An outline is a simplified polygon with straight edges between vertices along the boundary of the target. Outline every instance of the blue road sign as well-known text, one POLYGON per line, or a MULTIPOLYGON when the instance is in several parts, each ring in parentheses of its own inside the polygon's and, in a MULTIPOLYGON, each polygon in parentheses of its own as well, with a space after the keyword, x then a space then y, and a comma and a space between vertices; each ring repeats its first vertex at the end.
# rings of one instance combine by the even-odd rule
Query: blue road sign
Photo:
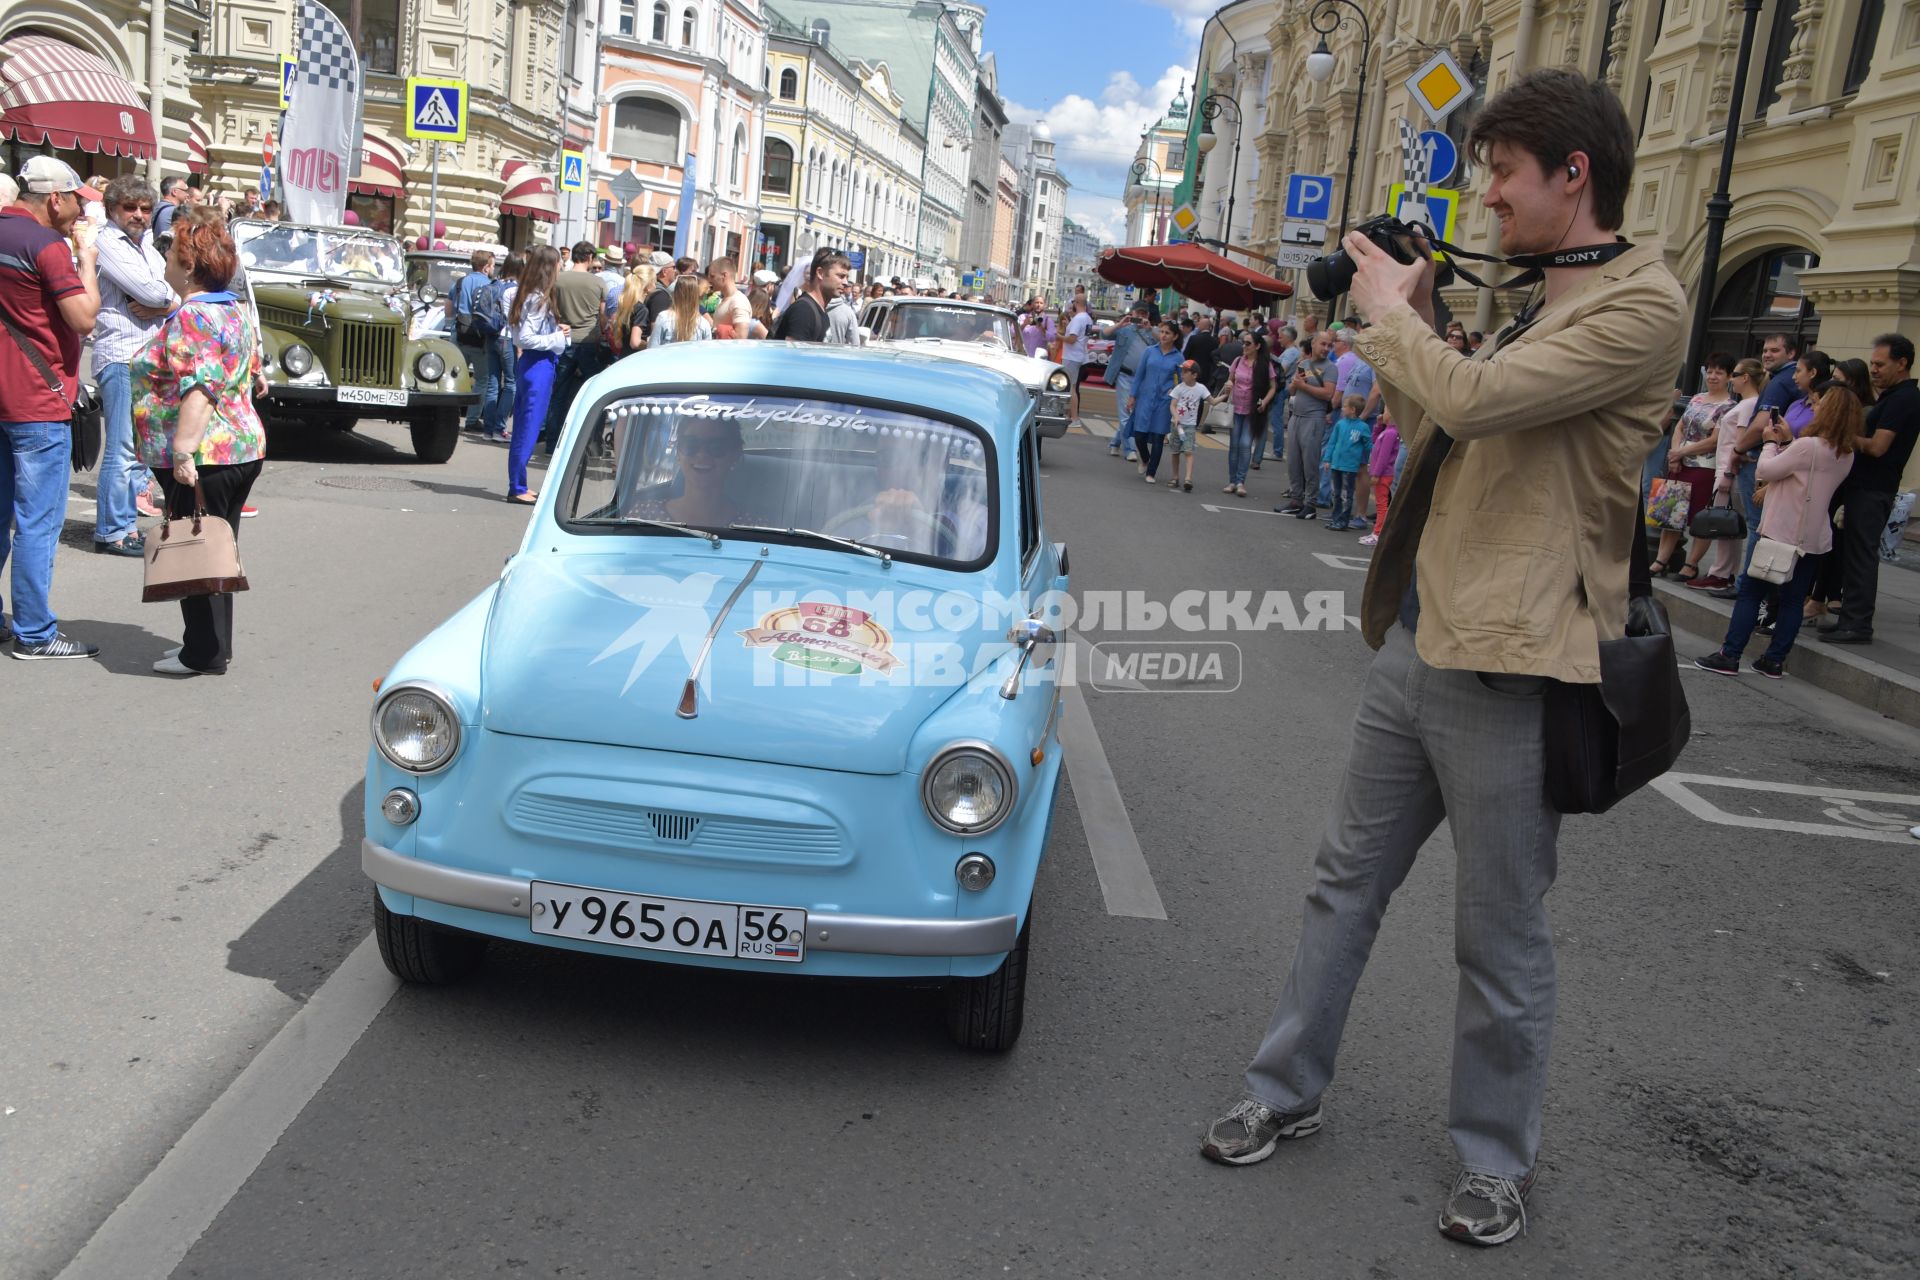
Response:
POLYGON ((864 269, 864 263, 865 255, 863 251, 854 250, 847 253, 851 268, 856 271, 864 269))
POLYGON ((409 77, 407 82, 409 113, 405 128, 406 137, 441 142, 463 142, 466 136, 468 97, 466 82, 424 77, 409 77))
POLYGON ((1458 148, 1451 138, 1437 130, 1426 130, 1418 135, 1417 144, 1426 167, 1425 180, 1430 185, 1443 185, 1453 178, 1459 162, 1458 148))
POLYGON ((612 216, 612 199, 603 198, 598 201, 596 221, 609 221, 612 216))
POLYGON ((1295 174, 1289 176, 1284 219, 1289 221, 1312 222, 1325 222, 1330 220, 1333 181, 1330 176, 1295 174))
POLYGON ((583 152, 572 150, 563 150, 559 188, 564 191, 578 192, 585 190, 585 157, 583 152))

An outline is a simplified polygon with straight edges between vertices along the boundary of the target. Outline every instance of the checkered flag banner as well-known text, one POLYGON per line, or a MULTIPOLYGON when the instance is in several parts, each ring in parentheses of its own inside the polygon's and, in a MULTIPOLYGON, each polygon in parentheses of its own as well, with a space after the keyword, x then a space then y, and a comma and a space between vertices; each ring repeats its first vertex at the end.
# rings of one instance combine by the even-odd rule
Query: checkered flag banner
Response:
POLYGON ((1404 117, 1398 117, 1397 122, 1401 143, 1403 181, 1412 200, 1424 205, 1429 179, 1427 159, 1420 145, 1418 133, 1411 121, 1404 117))
POLYGON ((281 147, 282 187, 289 221, 343 225, 348 179, 355 170, 360 137, 361 66, 348 31, 336 15, 315 0, 299 0, 300 35, 281 147))

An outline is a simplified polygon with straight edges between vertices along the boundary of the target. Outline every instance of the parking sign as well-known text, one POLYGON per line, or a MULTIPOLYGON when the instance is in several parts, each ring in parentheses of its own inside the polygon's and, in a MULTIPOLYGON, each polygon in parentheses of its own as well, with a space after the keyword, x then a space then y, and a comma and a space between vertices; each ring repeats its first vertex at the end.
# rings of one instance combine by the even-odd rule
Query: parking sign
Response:
POLYGON ((1286 221, 1324 223, 1330 220, 1333 179, 1329 176, 1294 174, 1289 176, 1284 217, 1286 221))

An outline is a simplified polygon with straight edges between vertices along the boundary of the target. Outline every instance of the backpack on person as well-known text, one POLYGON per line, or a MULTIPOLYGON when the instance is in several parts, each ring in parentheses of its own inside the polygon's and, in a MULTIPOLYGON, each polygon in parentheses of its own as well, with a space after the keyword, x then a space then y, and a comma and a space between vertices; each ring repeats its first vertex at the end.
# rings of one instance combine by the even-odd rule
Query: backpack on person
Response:
POLYGON ((492 281, 483 276, 479 289, 468 289, 468 284, 476 273, 469 272, 453 285, 454 318, 454 328, 456 340, 460 345, 471 346, 480 345, 483 339, 474 322, 472 307, 479 293, 483 292, 492 281))
POLYGON ((506 315, 501 301, 506 282, 496 280, 477 290, 472 299, 471 310, 462 317, 470 327, 474 337, 473 345, 491 341, 506 330, 506 315))

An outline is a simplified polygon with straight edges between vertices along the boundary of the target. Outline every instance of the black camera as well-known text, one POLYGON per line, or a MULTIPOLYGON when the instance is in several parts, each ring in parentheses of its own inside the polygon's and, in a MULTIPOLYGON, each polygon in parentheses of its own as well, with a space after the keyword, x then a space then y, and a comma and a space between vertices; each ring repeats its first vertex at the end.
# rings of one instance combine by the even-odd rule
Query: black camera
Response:
MULTIPOLYGON (((1404 265, 1413 265, 1422 255, 1413 242, 1416 235, 1432 241, 1435 237, 1431 231, 1409 225, 1390 215, 1382 215, 1358 225, 1355 230, 1404 265)), ((1334 252, 1314 260, 1306 266, 1307 284, 1317 299, 1325 301, 1349 291, 1357 266, 1344 248, 1337 248, 1334 252)))

